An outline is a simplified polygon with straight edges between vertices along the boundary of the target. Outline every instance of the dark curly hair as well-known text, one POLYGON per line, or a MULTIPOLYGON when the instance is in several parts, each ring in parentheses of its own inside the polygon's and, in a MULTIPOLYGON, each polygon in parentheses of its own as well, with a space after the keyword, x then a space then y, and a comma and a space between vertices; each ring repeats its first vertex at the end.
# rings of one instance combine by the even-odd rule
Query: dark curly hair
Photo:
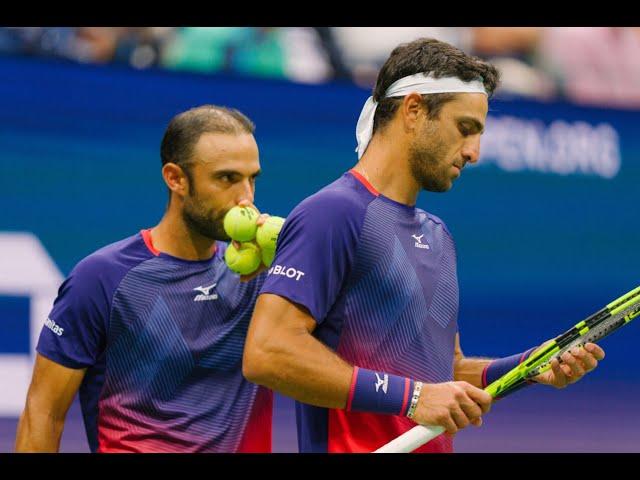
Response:
MULTIPOLYGON (((404 77, 419 73, 431 74, 435 77, 454 76, 464 81, 470 81, 481 77, 487 92, 491 97, 499 83, 499 73, 495 67, 479 58, 468 55, 461 50, 447 43, 431 38, 421 38, 411 42, 399 45, 391 53, 379 72, 373 92, 373 98, 378 104, 375 115, 373 131, 383 127, 391 120, 402 100, 400 97, 392 98, 384 98, 386 91, 394 82, 404 77)), ((429 118, 437 118, 443 105, 454 98, 455 93, 422 95, 429 118)))

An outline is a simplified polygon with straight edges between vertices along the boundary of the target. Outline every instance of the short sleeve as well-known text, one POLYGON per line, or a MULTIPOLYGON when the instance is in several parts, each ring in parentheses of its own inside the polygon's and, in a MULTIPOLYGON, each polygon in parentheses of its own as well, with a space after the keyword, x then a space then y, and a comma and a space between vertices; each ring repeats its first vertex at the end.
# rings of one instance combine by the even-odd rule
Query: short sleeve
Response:
POLYGON ((105 348, 107 325, 110 307, 110 295, 103 279, 106 266, 94 258, 88 257, 79 263, 65 280, 60 287, 52 309, 42 329, 36 349, 38 353, 61 365, 71 368, 85 368, 95 364, 105 348))
POLYGON ((349 191, 337 191, 321 192, 307 199, 295 208, 287 218, 278 239, 276 255, 260 293, 276 294, 305 307, 319 324, 323 322, 339 295, 348 277, 355 255, 359 235, 364 218, 365 210, 359 202, 349 197, 349 191))

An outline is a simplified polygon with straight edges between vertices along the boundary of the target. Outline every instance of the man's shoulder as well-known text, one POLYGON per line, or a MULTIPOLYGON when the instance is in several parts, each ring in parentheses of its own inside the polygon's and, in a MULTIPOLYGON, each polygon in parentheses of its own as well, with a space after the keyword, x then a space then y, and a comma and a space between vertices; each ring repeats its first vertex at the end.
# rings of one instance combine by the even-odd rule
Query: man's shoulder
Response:
POLYGON ((418 215, 424 215, 424 223, 430 223, 441 226, 443 230, 448 236, 452 238, 451 233, 446 223, 438 216, 432 213, 426 211, 422 209, 417 208, 418 215))
POLYGON ((293 210, 292 214, 313 214, 326 223, 339 218, 354 219, 363 218, 366 212, 367 207, 371 201, 376 198, 364 189, 360 187, 356 180, 348 174, 346 174, 305 199, 293 210))
POLYGON ((88 255, 78 262, 70 274, 73 276, 78 277, 87 282, 96 281, 107 278, 124 276, 126 272, 140 263, 154 256, 146 245, 140 233, 128 237, 102 247, 88 255))

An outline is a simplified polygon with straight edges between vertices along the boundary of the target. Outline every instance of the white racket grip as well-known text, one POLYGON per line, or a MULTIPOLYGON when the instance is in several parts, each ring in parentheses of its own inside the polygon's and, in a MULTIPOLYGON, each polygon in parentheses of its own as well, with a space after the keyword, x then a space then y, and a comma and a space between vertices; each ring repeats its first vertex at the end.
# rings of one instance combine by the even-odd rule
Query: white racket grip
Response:
POLYGON ((373 452, 374 453, 409 453, 423 445, 438 436, 444 432, 444 428, 440 426, 425 426, 417 425, 411 429, 373 452))

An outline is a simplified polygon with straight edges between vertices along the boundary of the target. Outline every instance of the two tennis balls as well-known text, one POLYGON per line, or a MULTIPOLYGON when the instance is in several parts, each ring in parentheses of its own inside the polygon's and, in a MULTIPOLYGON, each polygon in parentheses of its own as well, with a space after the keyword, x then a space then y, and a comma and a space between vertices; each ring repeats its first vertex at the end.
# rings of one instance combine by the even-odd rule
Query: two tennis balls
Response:
POLYGON ((234 240, 242 243, 238 249, 230 242, 225 253, 225 262, 232 271, 241 275, 247 275, 256 271, 263 262, 268 268, 274 260, 277 239, 285 219, 281 217, 273 216, 268 217, 264 223, 258 227, 257 222, 259 214, 254 208, 236 206, 229 210, 224 219, 223 224, 226 233, 234 240))

